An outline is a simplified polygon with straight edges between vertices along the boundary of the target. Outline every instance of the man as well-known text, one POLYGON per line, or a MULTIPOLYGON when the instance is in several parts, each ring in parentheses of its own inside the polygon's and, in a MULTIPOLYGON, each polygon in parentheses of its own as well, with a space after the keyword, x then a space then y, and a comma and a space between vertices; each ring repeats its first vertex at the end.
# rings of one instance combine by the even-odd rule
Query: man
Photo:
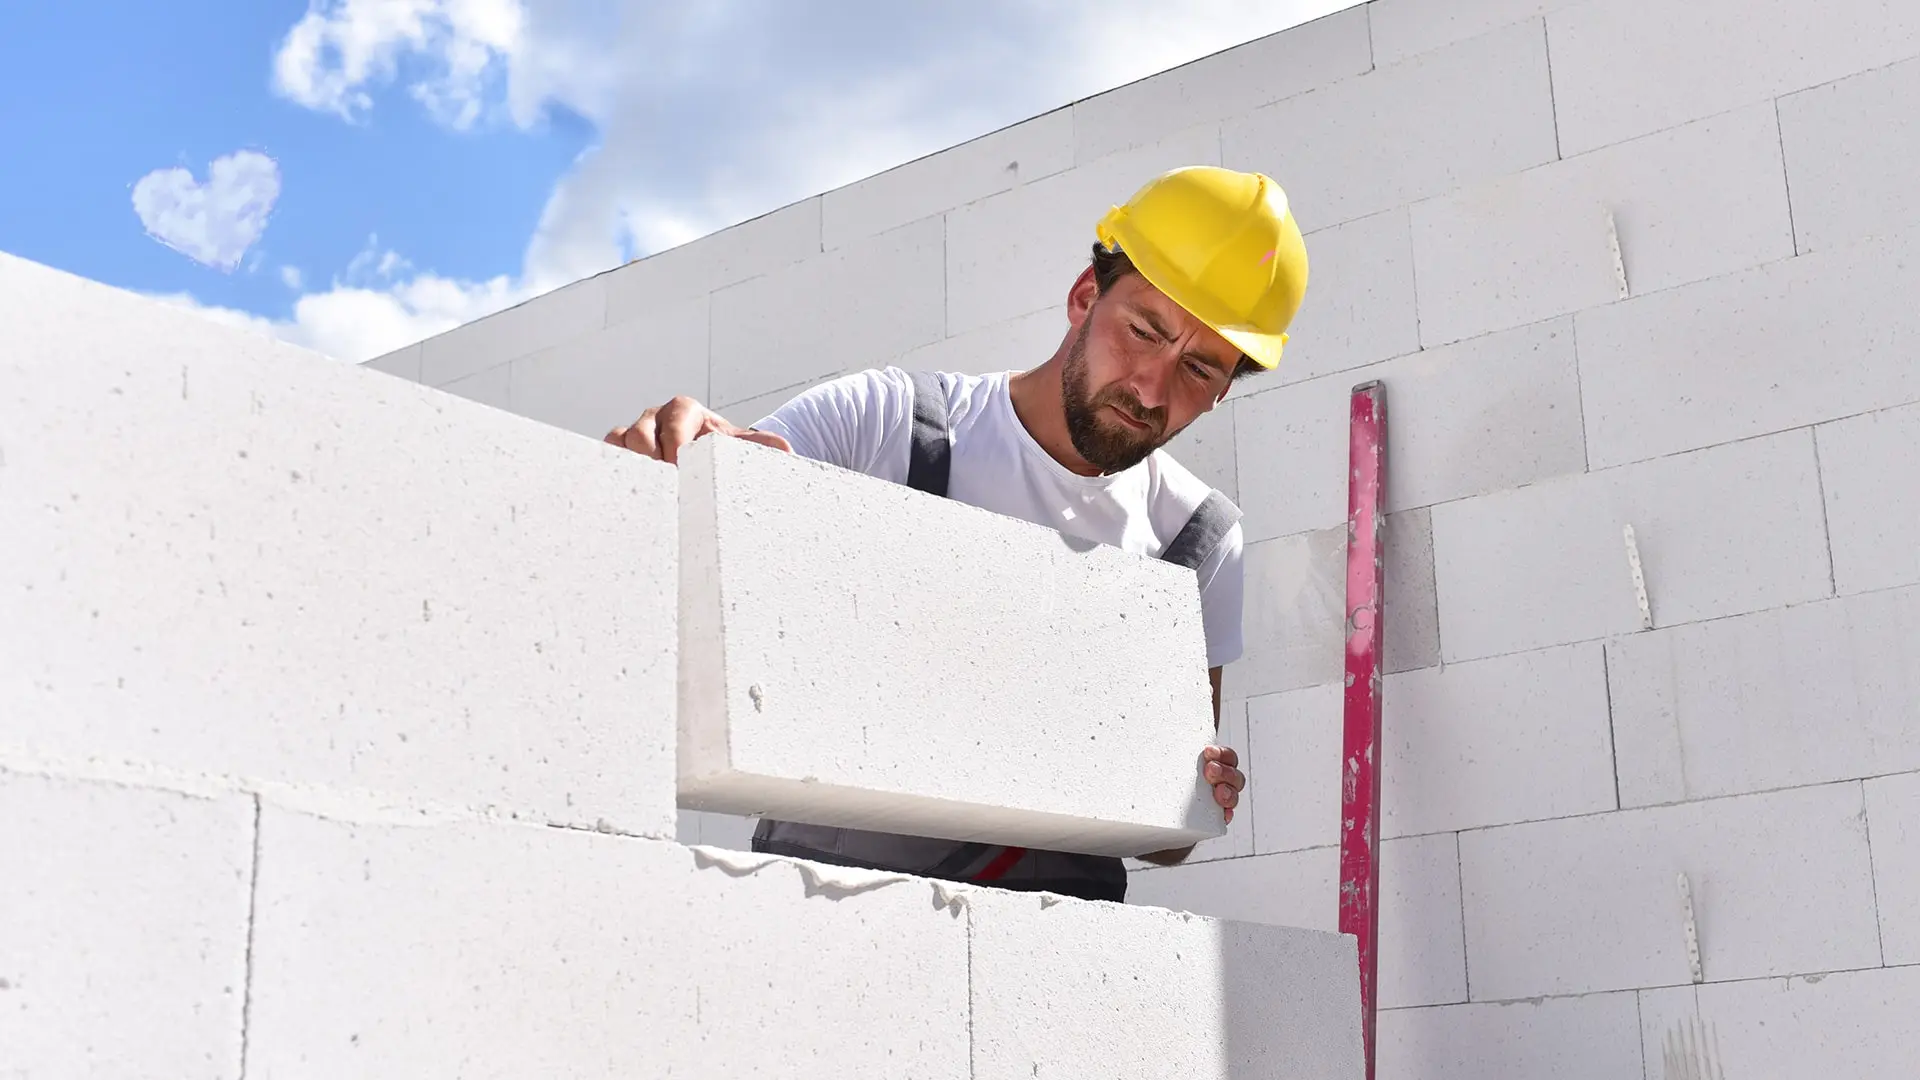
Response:
MULTIPOLYGON (((1275 367, 1307 282, 1305 247, 1280 187, 1263 174, 1189 166, 1158 176, 1098 223, 1092 261, 1068 292, 1068 330, 1051 358, 1031 370, 975 376, 910 374, 895 368, 857 372, 803 393, 749 429, 738 428, 690 398, 678 398, 607 434, 606 441, 671 463, 690 440, 713 434, 737 437, 916 487, 1086 539, 1191 566, 1200 591, 1217 730, 1221 668, 1241 653, 1242 565, 1238 511, 1168 456, 1160 447, 1218 404, 1238 378, 1275 367)), ((1125 899, 1125 865, 1117 859, 762 820, 754 838, 755 850, 836 863, 1115 901, 1125 899)), ((1203 751, 1200 768, 1228 822, 1246 782, 1233 749, 1217 745, 1203 751)), ((1165 865, 1185 858, 1184 850, 1146 856, 1165 865)))

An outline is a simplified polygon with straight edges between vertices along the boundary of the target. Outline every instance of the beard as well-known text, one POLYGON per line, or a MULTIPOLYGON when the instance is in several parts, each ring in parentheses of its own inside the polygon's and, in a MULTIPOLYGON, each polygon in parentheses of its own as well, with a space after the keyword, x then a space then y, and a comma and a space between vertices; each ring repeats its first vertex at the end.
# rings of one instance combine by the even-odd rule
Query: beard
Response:
POLYGON ((1063 397, 1066 424, 1072 445, 1082 458, 1107 473, 1121 472, 1139 463, 1167 441, 1165 409, 1144 407, 1138 399, 1116 384, 1089 394, 1085 347, 1091 317, 1083 322, 1062 366, 1063 397), (1118 420, 1105 416, 1103 410, 1110 406, 1147 425, 1146 431, 1132 428, 1118 420))

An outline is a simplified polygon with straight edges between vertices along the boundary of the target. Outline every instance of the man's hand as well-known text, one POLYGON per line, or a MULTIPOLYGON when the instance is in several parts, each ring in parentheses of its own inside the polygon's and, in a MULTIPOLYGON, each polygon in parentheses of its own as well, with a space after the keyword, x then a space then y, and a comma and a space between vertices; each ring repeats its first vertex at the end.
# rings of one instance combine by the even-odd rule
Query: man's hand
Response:
POLYGON ((1202 773, 1204 778, 1212 784, 1215 802, 1223 808, 1225 821, 1230 823, 1241 792, 1247 783, 1244 774, 1237 768, 1238 760, 1236 751, 1229 747, 1214 746, 1204 749, 1202 756, 1202 773))
POLYGON ((662 406, 647 409, 630 425, 612 430, 604 438, 605 442, 671 464, 677 464, 678 453, 687 444, 703 436, 717 434, 740 438, 791 453, 792 446, 780 435, 736 426, 691 397, 677 396, 662 406))

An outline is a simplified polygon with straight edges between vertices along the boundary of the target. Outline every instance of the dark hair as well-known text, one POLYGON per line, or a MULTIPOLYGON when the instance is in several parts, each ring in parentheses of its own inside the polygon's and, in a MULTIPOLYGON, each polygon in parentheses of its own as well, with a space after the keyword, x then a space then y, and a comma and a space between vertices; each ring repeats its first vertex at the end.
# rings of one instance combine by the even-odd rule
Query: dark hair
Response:
MULTIPOLYGON (((1130 273, 1138 272, 1127 255, 1117 246, 1110 249, 1100 242, 1094 242, 1092 249, 1092 265, 1098 290, 1103 295, 1120 279, 1130 273)), ((1230 376, 1230 382, 1264 370, 1243 353, 1230 376)))

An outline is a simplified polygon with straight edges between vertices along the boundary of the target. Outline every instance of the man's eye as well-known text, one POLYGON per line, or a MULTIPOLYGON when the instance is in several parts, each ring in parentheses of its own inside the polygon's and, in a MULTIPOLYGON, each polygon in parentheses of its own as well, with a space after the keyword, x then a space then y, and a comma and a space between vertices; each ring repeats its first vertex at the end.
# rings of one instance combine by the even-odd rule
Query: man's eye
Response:
POLYGON ((1188 370, 1196 377, 1205 380, 1210 378, 1211 372, 1203 365, 1195 361, 1190 361, 1187 365, 1188 370))
POLYGON ((1135 336, 1144 341, 1149 341, 1153 340, 1152 336, 1144 331, 1139 325, 1129 325, 1135 336))

